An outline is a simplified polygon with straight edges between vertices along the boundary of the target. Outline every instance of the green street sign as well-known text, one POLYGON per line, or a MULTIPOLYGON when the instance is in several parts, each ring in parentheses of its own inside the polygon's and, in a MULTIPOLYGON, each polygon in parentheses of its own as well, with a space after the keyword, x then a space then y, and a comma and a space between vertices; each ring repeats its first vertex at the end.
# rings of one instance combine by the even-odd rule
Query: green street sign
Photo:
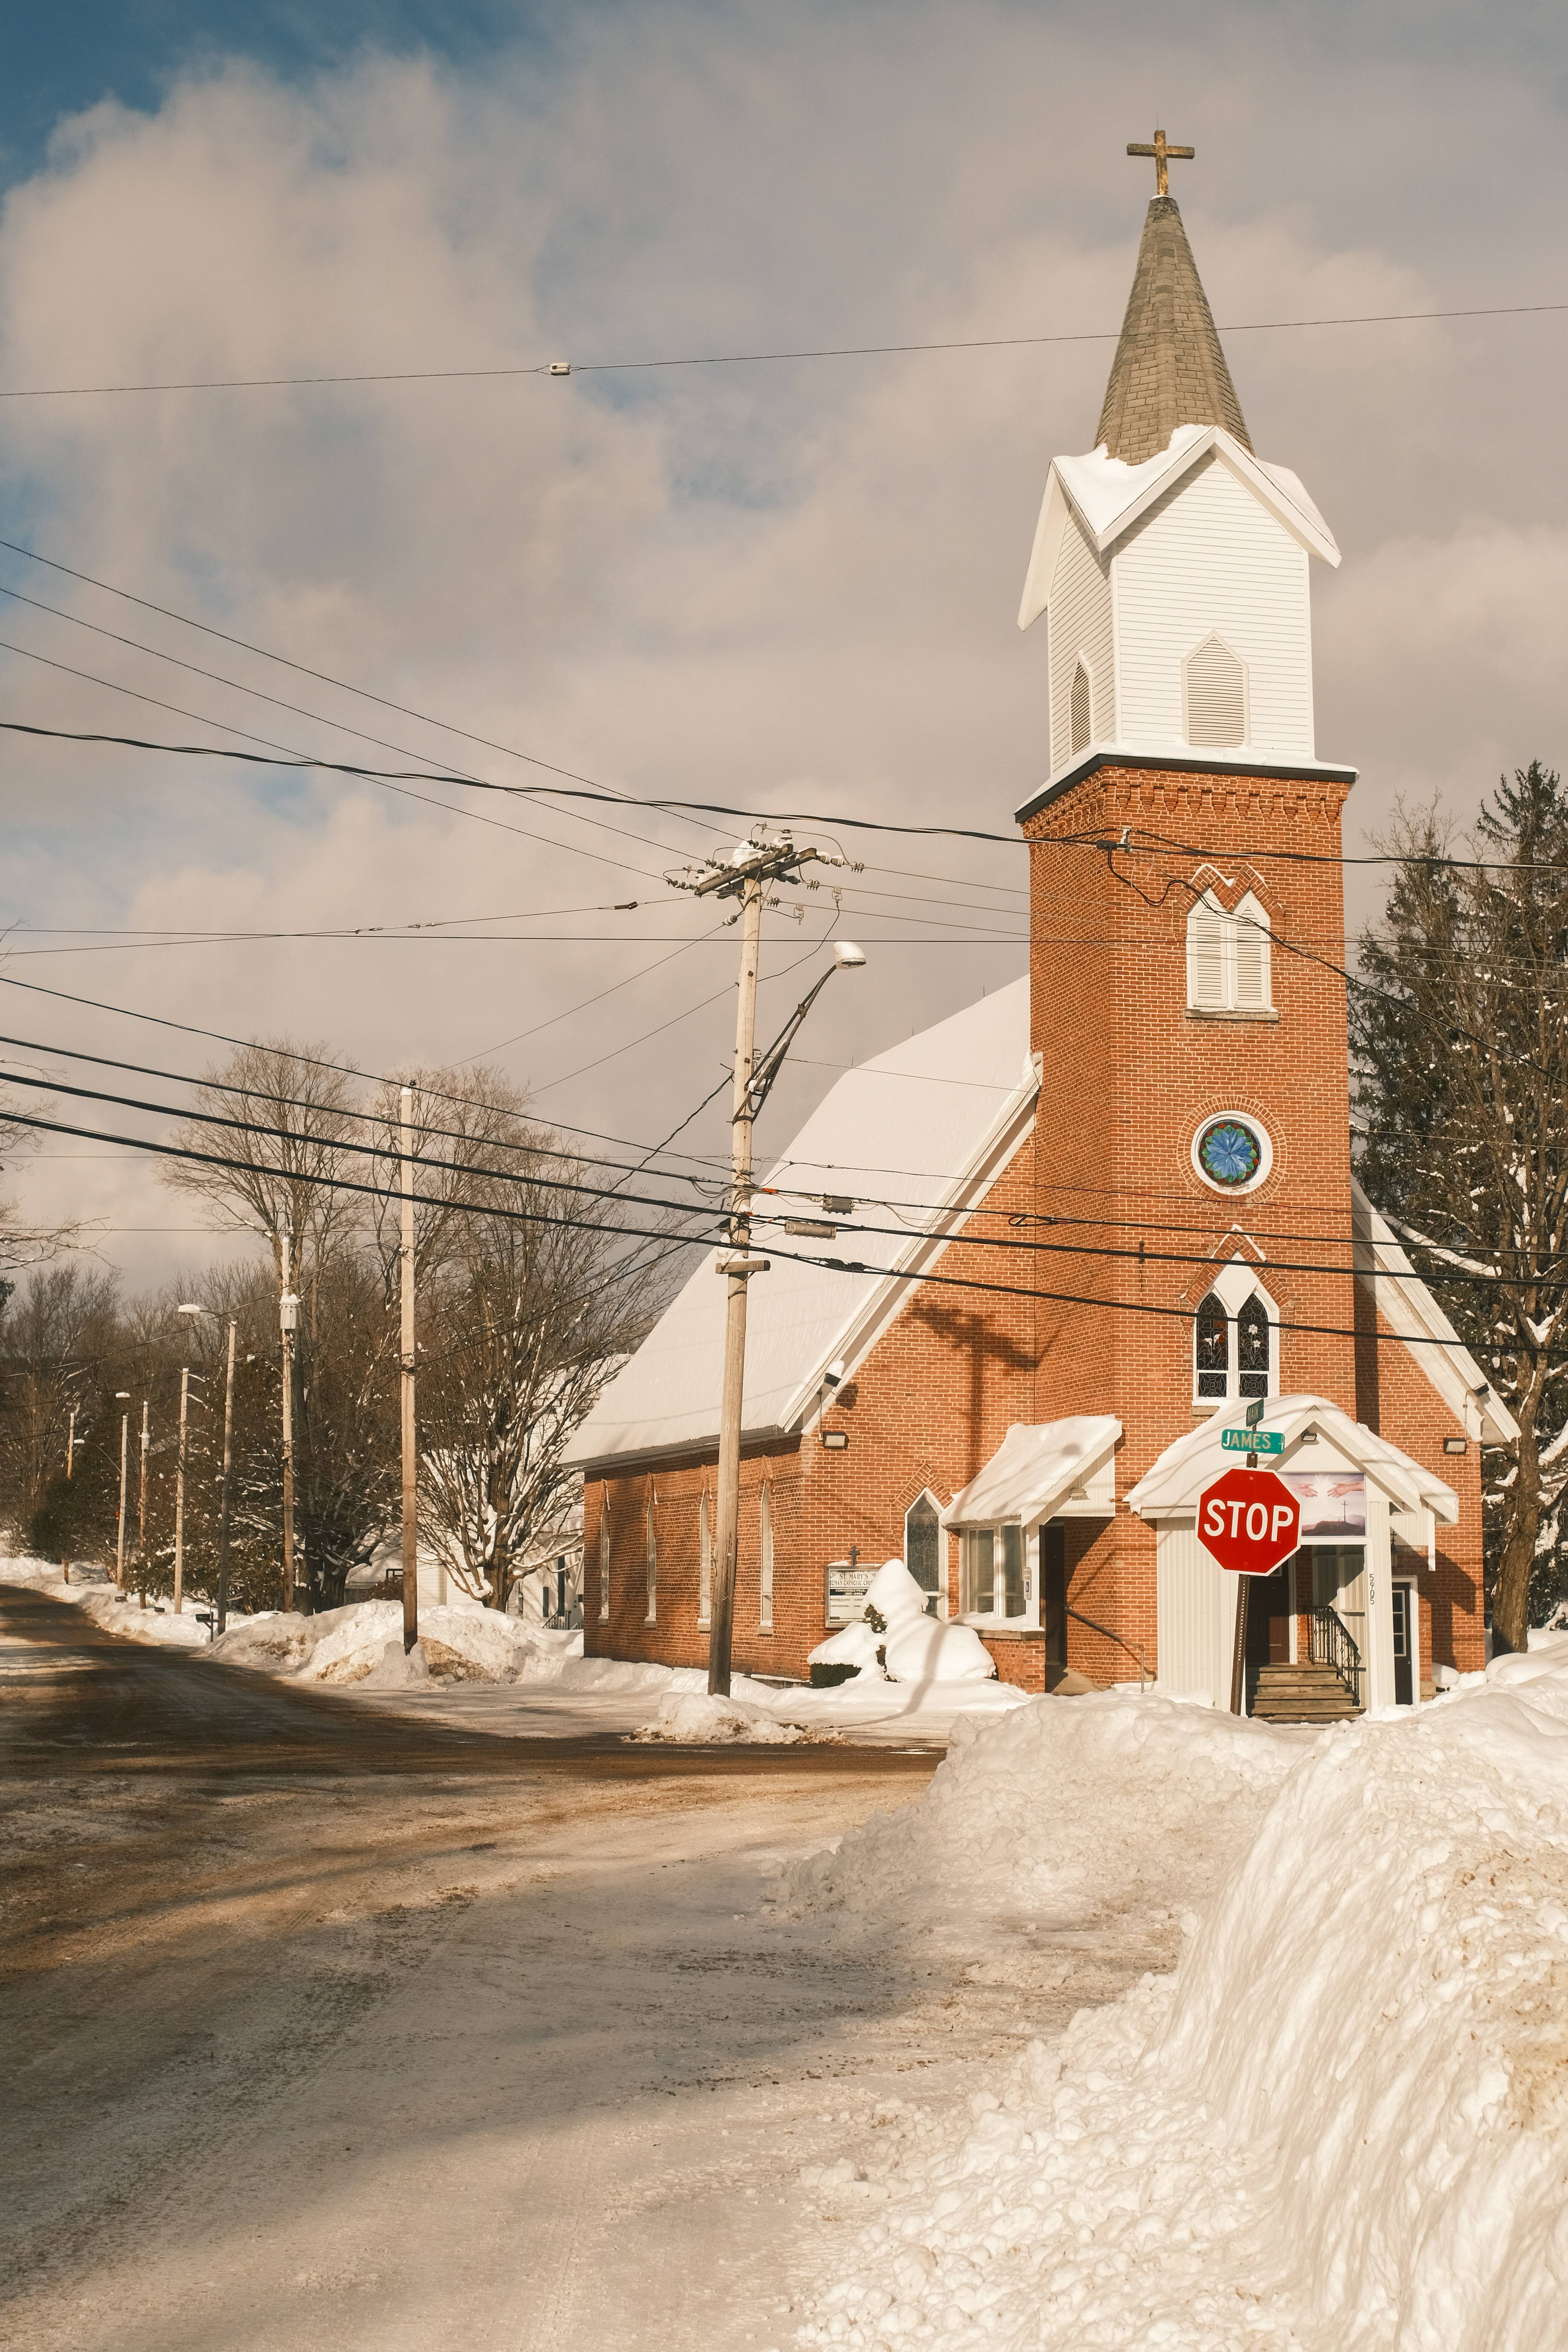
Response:
POLYGON ((1283 1452, 1284 1433, 1279 1431, 1267 1431, 1258 1428, 1231 1428, 1222 1431, 1221 1441, 1223 1450, 1244 1453, 1255 1452, 1260 1454, 1276 1454, 1283 1452))

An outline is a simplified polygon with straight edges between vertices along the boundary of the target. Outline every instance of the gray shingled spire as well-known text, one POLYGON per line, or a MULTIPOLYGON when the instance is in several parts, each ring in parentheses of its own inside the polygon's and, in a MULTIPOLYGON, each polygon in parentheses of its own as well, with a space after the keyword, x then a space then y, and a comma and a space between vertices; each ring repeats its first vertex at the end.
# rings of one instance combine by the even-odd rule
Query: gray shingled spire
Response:
POLYGON ((1180 425, 1214 424, 1226 427, 1249 451, 1252 446, 1174 198, 1157 195, 1149 205, 1132 287, 1109 382, 1096 440, 1112 457, 1135 466, 1160 453, 1180 425))

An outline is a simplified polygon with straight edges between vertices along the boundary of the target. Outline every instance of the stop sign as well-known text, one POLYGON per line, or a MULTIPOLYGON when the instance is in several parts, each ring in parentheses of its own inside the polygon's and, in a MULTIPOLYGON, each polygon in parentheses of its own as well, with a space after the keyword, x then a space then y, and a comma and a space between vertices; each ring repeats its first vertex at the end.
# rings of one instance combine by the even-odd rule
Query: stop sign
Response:
POLYGON ((1201 1492, 1196 1528, 1203 1547, 1224 1570, 1244 1574, 1268 1575, 1299 1547, 1300 1507, 1282 1478, 1271 1472, 1238 1466, 1227 1471, 1201 1492))

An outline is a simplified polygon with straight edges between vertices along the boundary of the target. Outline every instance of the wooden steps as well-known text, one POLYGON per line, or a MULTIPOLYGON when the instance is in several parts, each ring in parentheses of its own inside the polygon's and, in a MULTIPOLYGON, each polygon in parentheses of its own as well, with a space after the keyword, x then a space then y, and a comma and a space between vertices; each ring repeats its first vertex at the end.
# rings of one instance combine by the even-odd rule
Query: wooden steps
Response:
POLYGON ((1250 1713, 1258 1719, 1284 1723, 1324 1724, 1353 1719, 1363 1712, 1331 1666, 1308 1662, 1296 1664, 1270 1664, 1259 1668, 1250 1713))

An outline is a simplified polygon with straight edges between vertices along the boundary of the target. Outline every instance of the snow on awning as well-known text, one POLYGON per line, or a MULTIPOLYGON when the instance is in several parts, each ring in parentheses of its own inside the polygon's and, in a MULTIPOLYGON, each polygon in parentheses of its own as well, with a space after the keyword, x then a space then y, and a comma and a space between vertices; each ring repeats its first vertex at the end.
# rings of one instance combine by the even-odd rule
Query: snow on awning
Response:
MULTIPOLYGON (((1454 1524, 1459 1516, 1457 1493, 1423 1465, 1322 1397, 1294 1395, 1268 1400, 1261 1426, 1284 1437, 1283 1454, 1267 1457, 1265 1466, 1291 1472, 1327 1465, 1326 1454, 1301 1454, 1300 1450, 1314 1431, 1317 1444, 1334 1450, 1383 1490, 1394 1512, 1432 1513, 1442 1524, 1454 1524)), ((1149 1520, 1195 1509, 1202 1489, 1224 1470, 1237 1466, 1242 1456, 1221 1446, 1224 1432, 1245 1427, 1246 1407, 1237 1405, 1218 1412, 1211 1422, 1177 1438, 1160 1455, 1127 1495, 1128 1507, 1149 1520)))
POLYGON ((1122 1434, 1121 1421, 1108 1415, 1079 1415, 1043 1424, 1013 1424, 997 1454, 941 1514, 944 1528, 1005 1524, 1032 1525, 1050 1517, 1109 1517, 1114 1510, 1114 1450, 1122 1434))

